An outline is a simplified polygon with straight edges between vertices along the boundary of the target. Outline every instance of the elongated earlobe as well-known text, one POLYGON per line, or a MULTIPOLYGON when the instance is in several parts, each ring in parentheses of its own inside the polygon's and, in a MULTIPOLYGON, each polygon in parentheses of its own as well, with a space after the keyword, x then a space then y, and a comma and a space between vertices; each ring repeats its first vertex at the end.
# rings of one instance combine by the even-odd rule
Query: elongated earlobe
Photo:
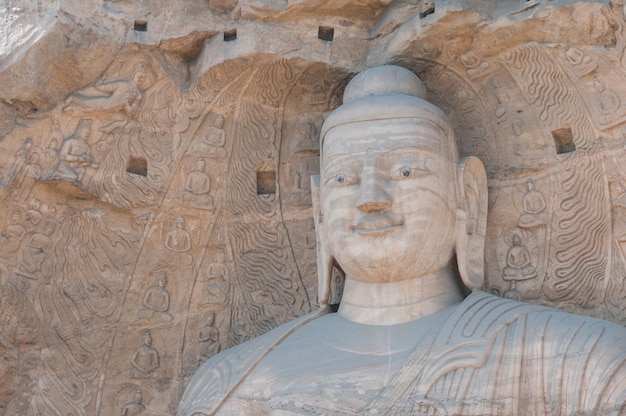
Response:
POLYGON ((487 192, 487 179, 483 164, 478 158, 471 156, 460 160, 458 171, 458 202, 456 228, 456 250, 459 272, 465 286, 472 290, 480 289, 484 281, 484 250, 486 233, 488 197, 487 192))
POLYGON ((322 241, 328 241, 323 238, 323 228, 325 225, 323 222, 323 215, 321 207, 320 190, 320 175, 311 175, 311 192, 313 209, 313 213, 316 235, 317 259, 318 281, 318 301, 321 307, 328 305, 331 297, 331 279, 334 260, 328 249, 322 241))

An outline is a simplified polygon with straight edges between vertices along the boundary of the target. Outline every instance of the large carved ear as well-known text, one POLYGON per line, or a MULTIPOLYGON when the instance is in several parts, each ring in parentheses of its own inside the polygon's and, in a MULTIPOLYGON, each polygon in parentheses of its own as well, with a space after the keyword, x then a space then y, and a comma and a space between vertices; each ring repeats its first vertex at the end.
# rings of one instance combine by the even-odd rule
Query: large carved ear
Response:
POLYGON ((486 173, 482 162, 473 155, 460 161, 458 171, 458 200, 455 244, 459 271, 463 282, 470 290, 481 289, 484 279, 484 252, 487 218, 487 206, 488 202, 486 173))
POLYGON ((331 292, 331 281, 334 259, 330 254, 327 247, 324 243, 323 233, 323 214, 321 209, 320 186, 320 175, 311 175, 311 192, 313 211, 313 215, 316 233, 317 262, 318 278, 318 301, 321 307, 328 305, 330 300, 331 292))

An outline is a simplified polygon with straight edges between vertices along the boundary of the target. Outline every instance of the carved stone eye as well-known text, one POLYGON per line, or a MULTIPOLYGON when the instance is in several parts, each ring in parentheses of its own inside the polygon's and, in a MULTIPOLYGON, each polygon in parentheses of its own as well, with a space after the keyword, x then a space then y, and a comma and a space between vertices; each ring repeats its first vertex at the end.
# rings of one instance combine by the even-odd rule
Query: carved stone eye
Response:
POLYGON ((325 182, 326 183, 331 186, 346 186, 354 184, 356 182, 355 178, 350 172, 342 171, 337 173, 332 176, 328 177, 325 182))
POLYGON ((415 179, 432 174, 432 172, 426 169, 423 169, 417 166, 409 165, 404 165, 394 170, 391 176, 393 180, 415 179))

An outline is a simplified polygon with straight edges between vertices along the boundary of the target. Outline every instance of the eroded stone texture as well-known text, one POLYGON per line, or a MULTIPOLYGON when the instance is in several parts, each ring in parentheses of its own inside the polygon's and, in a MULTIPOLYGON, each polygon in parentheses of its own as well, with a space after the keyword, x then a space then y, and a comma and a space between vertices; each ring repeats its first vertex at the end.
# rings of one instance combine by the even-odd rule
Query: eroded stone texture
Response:
MULTIPOLYGON (((314 214, 318 239, 319 301, 324 308, 211 358, 198 369, 182 397, 177 415, 217 414, 221 415, 286 413, 291 414, 457 414, 461 415, 558 413, 571 415, 623 412, 626 389, 626 328, 613 323, 516 301, 517 282, 537 277, 529 254, 517 233, 506 257, 505 279, 512 282, 503 299, 477 290, 482 286, 487 209, 487 178, 482 164, 474 155, 459 160, 454 135, 444 113, 423 99, 426 91, 412 72, 398 66, 384 65, 358 73, 346 87, 343 104, 326 118, 320 133, 321 160, 320 173, 312 182, 314 214), (337 313, 328 313, 333 266, 345 271, 345 284, 337 313), (464 289, 474 290, 464 300, 464 289)), ((529 200, 535 197, 529 184, 529 200)))
MULTIPOLYGON (((185 384, 201 362, 213 354, 260 335, 317 307, 316 243, 309 176, 319 173, 319 132, 326 115, 341 103, 343 88, 354 73, 379 63, 397 63, 422 77, 430 100, 449 115, 462 156, 476 155, 486 167, 489 187, 489 212, 485 252, 486 292, 626 324, 626 306, 623 196, 626 186, 624 166, 624 16, 620 2, 502 2, 494 9, 486 2, 342 1, 321 9, 317 1, 152 1, 104 0, 97 4, 73 0, 31 1, 1 5, 0 56, 0 291, 0 414, 174 414, 185 384), (320 39, 320 26, 333 29, 332 41, 320 39)), ((341 298, 343 275, 337 270, 332 275, 331 304, 341 298)))

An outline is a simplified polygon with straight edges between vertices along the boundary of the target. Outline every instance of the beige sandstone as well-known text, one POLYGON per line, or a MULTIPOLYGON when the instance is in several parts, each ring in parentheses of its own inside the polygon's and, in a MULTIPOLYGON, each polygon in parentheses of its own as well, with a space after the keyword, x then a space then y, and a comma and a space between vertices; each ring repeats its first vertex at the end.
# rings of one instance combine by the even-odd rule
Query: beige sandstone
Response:
MULTIPOLYGON (((319 173, 319 132, 326 117, 341 104, 344 87, 356 72, 385 63, 399 64, 422 78, 429 100, 448 115, 461 156, 476 156, 486 168, 488 193, 483 292, 626 325, 626 258, 624 140, 626 117, 624 77, 625 22, 622 2, 520 1, 373 1, 261 0, 229 1, 23 0, 0 3, 0 342, 0 414, 173 415, 191 376, 208 356, 254 338, 317 309, 320 303, 338 304, 344 289, 342 269, 330 269, 327 298, 318 299, 317 254, 310 176, 319 173)), ((358 289, 347 279, 345 306, 358 289)))
MULTIPOLYGON (((454 134, 444 113, 424 100, 426 91, 412 71, 389 64, 362 71, 347 84, 342 105, 327 117, 320 131, 321 172, 312 179, 314 215, 317 233, 320 310, 215 356, 200 367, 186 389, 177 412, 178 416, 263 414, 314 415, 379 415, 621 414, 626 411, 626 328, 613 323, 511 300, 517 298, 516 286, 511 285, 502 298, 482 292, 487 208, 487 178, 481 162, 472 156, 458 160, 454 134), (332 267, 340 267, 346 276, 338 312, 329 314, 332 267)), ((504 278, 514 283, 537 277, 518 234, 514 234, 504 278)))

